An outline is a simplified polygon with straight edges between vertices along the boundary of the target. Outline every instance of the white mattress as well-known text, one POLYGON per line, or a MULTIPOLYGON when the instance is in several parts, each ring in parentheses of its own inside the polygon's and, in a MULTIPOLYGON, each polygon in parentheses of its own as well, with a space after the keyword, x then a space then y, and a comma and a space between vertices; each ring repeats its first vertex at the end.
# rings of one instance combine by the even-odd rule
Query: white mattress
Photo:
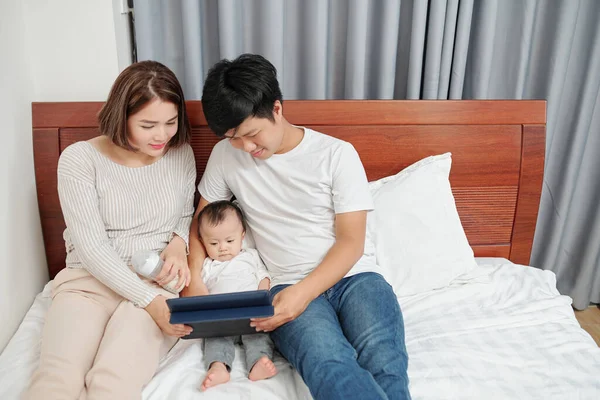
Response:
MULTIPOLYGON (((600 399, 600 350, 590 336, 580 328, 570 305, 571 299, 557 293, 554 273, 512 264, 503 259, 477 259, 481 267, 448 288, 399 299, 405 320, 406 341, 410 359, 409 366, 410 389, 414 399, 600 399)), ((244 370, 238 348, 230 383, 200 393, 196 388, 205 371, 199 341, 180 341, 161 363, 159 370, 144 392, 144 400, 175 399, 310 399, 309 392, 297 373, 280 357, 275 360, 280 373, 274 379, 250 383, 244 376, 244 370)), ((37 363, 41 329, 50 302, 48 285, 38 296, 17 332, 0 357, 0 400, 17 399, 25 387, 37 363)))

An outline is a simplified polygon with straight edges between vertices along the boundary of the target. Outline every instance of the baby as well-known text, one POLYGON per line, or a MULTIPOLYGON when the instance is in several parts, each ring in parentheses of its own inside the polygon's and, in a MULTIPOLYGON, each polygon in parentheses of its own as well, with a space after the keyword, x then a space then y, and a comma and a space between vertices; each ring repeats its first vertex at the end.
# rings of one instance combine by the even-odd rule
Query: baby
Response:
MULTIPOLYGON (((245 236, 245 224, 242 212, 236 204, 229 201, 219 201, 208 204, 200 213, 198 217, 199 236, 207 252, 202 271, 202 278, 211 294, 241 291, 270 289, 270 276, 255 249, 242 249, 242 243, 245 236)), ((204 356, 208 372, 200 387, 203 391, 209 388, 228 381, 230 377, 231 366, 234 359, 236 342, 241 342, 245 348, 247 366, 249 370, 248 378, 253 381, 269 378, 278 373, 273 362, 273 344, 268 334, 258 333, 233 337, 204 338, 204 356)))

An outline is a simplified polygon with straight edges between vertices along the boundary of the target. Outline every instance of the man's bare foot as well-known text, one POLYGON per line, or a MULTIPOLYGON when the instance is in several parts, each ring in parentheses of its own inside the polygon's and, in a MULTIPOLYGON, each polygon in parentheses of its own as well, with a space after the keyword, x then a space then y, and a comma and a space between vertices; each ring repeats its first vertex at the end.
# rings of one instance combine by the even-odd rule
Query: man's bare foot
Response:
POLYGON ((277 374, 277 370, 275 365, 267 356, 263 356, 255 363, 250 372, 248 378, 252 381, 256 381, 266 379, 272 377, 277 374))
POLYGON ((203 392, 204 391, 209 388, 229 381, 230 375, 224 363, 218 362, 212 363, 200 388, 203 392))

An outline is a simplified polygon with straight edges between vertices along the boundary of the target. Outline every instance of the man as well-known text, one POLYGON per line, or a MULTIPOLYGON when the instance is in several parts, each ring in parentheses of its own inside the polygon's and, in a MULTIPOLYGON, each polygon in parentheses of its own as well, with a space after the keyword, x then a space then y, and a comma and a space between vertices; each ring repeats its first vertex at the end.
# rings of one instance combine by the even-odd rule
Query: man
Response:
MULTIPOLYGON (((273 317, 253 321, 252 325, 259 331, 270 332, 276 347, 298 371, 316 399, 409 399, 407 368, 408 358, 405 347, 403 321, 399 305, 391 287, 378 272, 371 243, 365 244, 367 213, 373 206, 364 168, 357 153, 351 144, 313 130, 292 125, 284 117, 281 91, 274 66, 261 56, 245 54, 232 61, 222 60, 209 71, 203 90, 202 105, 209 127, 220 137, 226 138, 214 147, 198 189, 201 195, 198 212, 208 203, 234 197, 240 202, 260 255, 271 275, 271 292, 275 313, 273 317)), ((189 261, 192 279, 187 295, 206 294, 200 271, 205 254, 197 235, 197 222, 195 217, 191 229, 189 261)))

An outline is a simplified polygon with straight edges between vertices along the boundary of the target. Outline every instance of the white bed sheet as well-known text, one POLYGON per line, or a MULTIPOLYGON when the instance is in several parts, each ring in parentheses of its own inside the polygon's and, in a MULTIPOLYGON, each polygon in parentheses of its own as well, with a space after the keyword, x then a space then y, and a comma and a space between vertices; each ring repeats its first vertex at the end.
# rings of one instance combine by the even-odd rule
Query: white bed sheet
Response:
MULTIPOLYGON (((556 289, 555 276, 551 272, 515 265, 505 259, 478 259, 479 268, 447 288, 399 299, 405 320, 406 341, 410 359, 409 366, 410 389, 414 399, 600 399, 600 350, 590 336, 580 328, 574 316, 569 297, 561 296, 556 289)), ((244 366, 237 347, 231 382, 203 393, 195 389, 204 372, 200 343, 196 341, 180 341, 162 362, 156 375, 143 392, 144 400, 176 399, 310 399, 310 394, 298 375, 281 356, 275 359, 280 372, 274 379, 250 383, 244 376, 244 366)), ((50 302, 48 286, 38 295, 17 332, 0 356, 0 399, 6 400, 19 398, 36 366, 43 323, 50 302)))
POLYGON ((438 291, 400 299, 405 320, 406 341, 410 359, 409 366, 410 390, 414 399, 575 399, 600 400, 600 350, 588 333, 581 329, 574 315, 570 297, 560 295, 556 288, 555 275, 551 272, 513 264, 505 260, 478 259, 480 267, 464 279, 465 284, 456 284, 438 291))

